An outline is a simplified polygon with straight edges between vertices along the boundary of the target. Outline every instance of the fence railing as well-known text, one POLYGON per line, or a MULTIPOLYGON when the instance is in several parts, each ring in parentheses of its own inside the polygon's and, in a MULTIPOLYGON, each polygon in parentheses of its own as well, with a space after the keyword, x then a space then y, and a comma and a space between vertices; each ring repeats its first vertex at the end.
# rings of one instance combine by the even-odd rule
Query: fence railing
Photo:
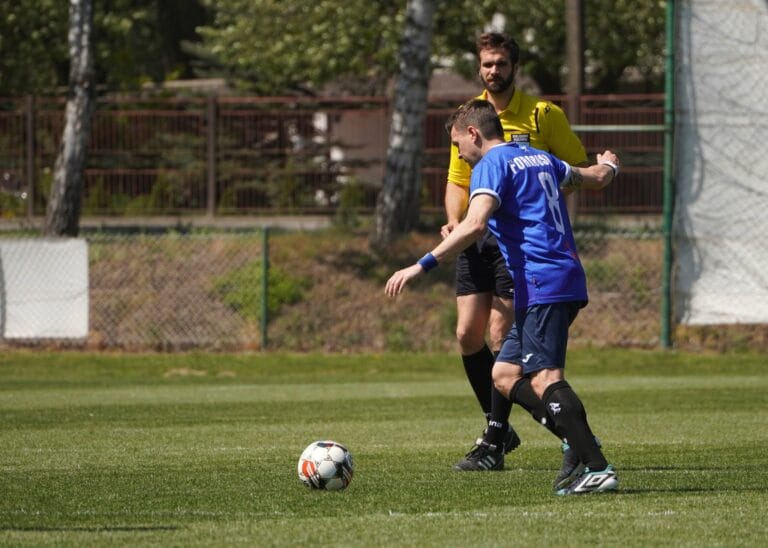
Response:
MULTIPOLYGON (((84 188, 84 215, 148 215, 193 213, 211 216, 260 212, 327 213, 343 208, 371 210, 381 183, 386 152, 391 103, 382 97, 315 98, 217 97, 167 98, 118 97, 100 98, 92 126, 84 188)), ((663 94, 635 95, 581 96, 579 103, 579 120, 572 120, 590 155, 609 147, 623 154, 622 185, 616 185, 601 193, 581 193, 577 206, 580 212, 659 213, 662 208, 663 131, 652 127, 663 123, 663 94), (652 129, 641 132, 630 129, 640 124, 652 129)), ((35 216, 43 214, 63 124, 64 98, 29 97, 0 99, 0 185, 17 193, 0 196, 0 207, 4 216, 35 216)), ((449 143, 443 127, 446 116, 465 98, 430 103, 425 122, 422 208, 428 211, 442 209, 449 143)), ((547 97, 568 110, 566 96, 547 97)))
MULTIPOLYGON (((370 254, 364 232, 346 231, 208 230, 133 232, 93 230, 84 232, 87 245, 87 336, 83 338, 36 339, 27 332, 0 331, 0 346, 43 347, 53 344, 97 350, 154 351, 236 351, 265 349, 285 351, 447 351, 455 348, 455 298, 453 288, 453 270, 449 265, 435 273, 434 288, 414 288, 415 294, 405 300, 391 300, 383 293, 381 273, 397 268, 412 252, 395 250, 387 260, 370 254)), ((644 227, 625 228, 608 225, 575 228, 579 251, 590 281, 590 301, 571 332, 571 344, 652 348, 658 345, 660 293, 661 233, 644 227)), ((72 280, 54 276, 47 293, 9 293, 4 304, 13 302, 15 320, 6 325, 33 331, 49 324, 50 309, 73 322, 72 303, 59 297, 70 294, 72 280)), ((6 260, 2 267, 18 279, 35 279, 44 248, 30 261, 15 255, 15 263, 6 260)), ((402 250, 422 246, 438 237, 436 233, 416 235, 402 250)), ((72 255, 57 255, 56 263, 63 272, 83 259, 72 255)), ((37 238, 30 233, 15 239, 37 238)))

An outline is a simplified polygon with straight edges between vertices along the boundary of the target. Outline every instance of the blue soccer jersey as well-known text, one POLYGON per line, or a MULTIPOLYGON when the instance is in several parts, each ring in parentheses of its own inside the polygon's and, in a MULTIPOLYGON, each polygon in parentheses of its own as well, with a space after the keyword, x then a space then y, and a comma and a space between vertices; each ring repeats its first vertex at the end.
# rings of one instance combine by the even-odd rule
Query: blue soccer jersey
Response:
POLYGON ((473 168, 471 178, 470 199, 480 193, 492 195, 498 204, 489 222, 489 228, 496 237, 515 283, 515 308, 522 309, 538 304, 587 300, 586 276, 578 256, 571 226, 564 200, 559 190, 560 183, 570 177, 571 167, 547 152, 527 147, 523 148, 513 143, 504 143, 491 148, 473 168))

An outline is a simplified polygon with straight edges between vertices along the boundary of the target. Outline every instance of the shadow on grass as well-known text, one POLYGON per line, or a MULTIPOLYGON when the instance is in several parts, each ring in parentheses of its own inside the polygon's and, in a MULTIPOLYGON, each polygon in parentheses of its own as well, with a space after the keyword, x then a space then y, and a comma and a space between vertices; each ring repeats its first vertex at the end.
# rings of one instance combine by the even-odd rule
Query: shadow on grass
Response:
POLYGON ((91 532, 95 533, 108 532, 132 532, 173 531, 181 528, 177 526, 84 526, 72 526, 68 527, 64 526, 59 527, 49 526, 4 526, 0 525, 0 531, 19 532, 91 532))
POLYGON ((618 491, 612 494, 617 496, 622 495, 661 493, 667 494, 672 493, 688 494, 691 493, 740 492, 745 493, 749 492, 760 493, 768 492, 768 488, 744 487, 730 487, 721 485, 710 487, 689 487, 649 488, 645 489, 641 488, 626 488, 620 487, 618 491))

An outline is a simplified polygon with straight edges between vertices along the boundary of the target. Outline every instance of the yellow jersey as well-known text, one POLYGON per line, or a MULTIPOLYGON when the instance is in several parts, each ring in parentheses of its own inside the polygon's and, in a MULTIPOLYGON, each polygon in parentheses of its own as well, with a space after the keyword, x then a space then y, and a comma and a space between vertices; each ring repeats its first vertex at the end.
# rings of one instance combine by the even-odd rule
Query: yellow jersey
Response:
MULTIPOLYGON (((586 152, 578 137, 574 134, 562 109, 550 102, 524 93, 516 89, 507 107, 499 113, 506 140, 515 142, 549 152, 571 165, 577 165, 587 161, 586 152)), ((457 146, 451 144, 450 159, 447 181, 467 188, 470 184, 471 168, 467 163, 459 158, 457 146)), ((477 99, 487 99, 487 90, 483 92, 477 99)))

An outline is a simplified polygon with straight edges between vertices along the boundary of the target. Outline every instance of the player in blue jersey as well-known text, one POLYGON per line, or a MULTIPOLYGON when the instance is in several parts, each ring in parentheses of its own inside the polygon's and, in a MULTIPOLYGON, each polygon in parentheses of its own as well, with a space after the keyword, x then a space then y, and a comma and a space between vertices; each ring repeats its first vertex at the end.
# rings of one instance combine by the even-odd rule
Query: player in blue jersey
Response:
POLYGON ((515 284, 515 323, 505 339, 493 369, 495 392, 489 424, 483 439, 466 459, 478 470, 503 468, 503 440, 512 403, 518 402, 515 390, 523 379, 529 379, 535 393, 544 402, 548 418, 586 467, 578 476, 561 479, 555 488, 558 495, 610 491, 619 487, 616 473, 606 460, 589 426, 583 404, 564 378, 565 358, 569 326, 588 299, 585 273, 578 256, 569 219, 561 190, 568 187, 599 189, 610 183, 618 172, 618 157, 609 151, 597 155, 597 164, 586 168, 573 167, 546 152, 505 141, 501 123, 492 105, 480 98, 464 103, 451 117, 446 126, 461 156, 472 168, 469 206, 464 220, 439 244, 415 264, 394 273, 386 283, 385 292, 390 296, 399 295, 410 281, 455 255, 482 236, 487 227, 494 234, 515 284))
MULTIPOLYGON (((456 335, 466 376, 487 421, 490 416, 493 395, 492 368, 504 338, 514 320, 513 283, 495 239, 488 234, 456 256, 456 335)), ((502 33, 486 32, 476 39, 478 74, 484 90, 477 98, 489 101, 497 111, 507 140, 544 150, 573 165, 587 165, 587 156, 584 147, 570 127, 564 112, 554 103, 523 93, 515 84, 515 76, 519 66, 520 48, 514 39, 502 33)), ((446 224, 441 227, 441 234, 444 238, 461 222, 469 201, 471 167, 459 157, 457 147, 451 146, 445 196, 446 224)), ((526 409, 537 422, 552 430, 552 425, 546 421, 546 414, 528 382, 519 387, 518 394, 526 409)), ((568 445, 563 443, 563 459, 560 475, 569 476, 579 465, 568 445)), ((520 446, 520 438, 510 424, 503 444, 507 453, 520 446)), ((453 467, 458 471, 477 470, 463 459, 453 467)))

